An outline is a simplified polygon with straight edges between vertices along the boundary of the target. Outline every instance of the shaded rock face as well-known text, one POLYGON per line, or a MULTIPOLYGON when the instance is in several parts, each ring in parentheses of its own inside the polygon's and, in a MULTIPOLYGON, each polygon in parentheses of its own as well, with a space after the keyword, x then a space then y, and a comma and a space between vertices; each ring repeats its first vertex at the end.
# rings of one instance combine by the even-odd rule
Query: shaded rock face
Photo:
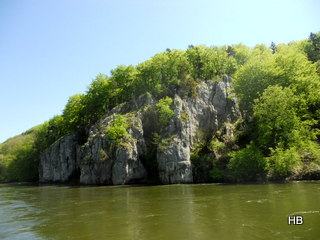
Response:
MULTIPOLYGON (((135 117, 135 125, 131 127, 128 131, 131 137, 125 144, 114 148, 103 134, 99 133, 95 127, 91 129, 88 141, 82 146, 77 144, 75 135, 67 136, 57 141, 42 153, 40 163, 40 182, 67 182, 78 176, 78 181, 82 184, 125 184, 139 182, 146 178, 147 173, 140 160, 140 156, 145 150, 141 121, 139 117, 135 117)), ((106 121, 109 123, 113 120, 109 117, 106 121)))
POLYGON ((159 175, 161 182, 165 184, 176 183, 192 183, 193 181, 192 172, 192 168, 190 160, 190 148, 186 141, 182 142, 184 139, 178 137, 174 137, 171 143, 164 149, 158 149, 157 158, 159 171, 159 175))
POLYGON ((104 136, 99 135, 94 137, 83 146, 79 147, 79 165, 81 172, 80 179, 80 183, 87 184, 122 184, 133 183, 142 180, 146 177, 146 171, 140 160, 141 151, 144 150, 139 144, 138 139, 131 139, 125 144, 114 149, 115 148, 110 147, 108 141, 104 136))
MULTIPOLYGON (((74 179, 72 178, 78 177, 78 181, 82 184, 124 184, 138 182, 146 178, 147 174, 146 170, 140 160, 140 156, 144 153, 146 149, 143 137, 143 133, 140 116, 134 116, 134 123, 128 130, 131 137, 125 144, 117 147, 113 147, 104 134, 99 132, 94 125, 91 129, 90 134, 87 142, 81 146, 77 144, 75 135, 67 136, 57 141, 42 153, 40 160, 40 182, 67 182, 74 179)), ((106 126, 113 120, 113 115, 103 120, 106 126)))
POLYGON ((75 135, 69 135, 57 141, 53 144, 41 154, 40 158, 39 179, 42 182, 66 182, 70 180, 76 174, 78 165, 77 160, 76 138, 75 135))
MULTIPOLYGON (((146 113, 148 108, 156 103, 150 96, 145 95, 128 103, 122 104, 113 109, 90 129, 88 140, 83 146, 77 144, 75 135, 67 136, 57 141, 42 153, 40 164, 40 182, 67 182, 76 177, 81 184, 124 184, 140 182, 146 179, 147 173, 141 159, 146 156, 147 150, 146 146, 150 146, 150 133, 144 133, 145 125, 152 125, 154 119, 148 119, 146 113), (105 130, 110 124, 114 118, 114 114, 130 114, 130 126, 128 130, 129 137, 124 142, 117 146, 111 143, 105 136, 105 130)), ((190 153, 200 138, 204 139, 222 127, 223 124, 234 122, 241 117, 236 99, 228 97, 231 86, 229 77, 224 76, 221 82, 208 82, 199 84, 196 90, 197 96, 193 98, 182 99, 179 95, 175 95, 173 104, 174 116, 166 127, 160 131, 162 143, 157 146, 156 153, 160 181, 164 184, 177 183, 193 183, 192 164, 190 160, 190 153)))
POLYGON ((113 163, 108 154, 107 143, 105 139, 101 136, 97 136, 97 137, 90 139, 87 143, 80 147, 78 147, 78 154, 80 173, 81 171, 80 179, 80 183, 87 184, 113 184, 111 179, 112 175, 112 163, 113 163))

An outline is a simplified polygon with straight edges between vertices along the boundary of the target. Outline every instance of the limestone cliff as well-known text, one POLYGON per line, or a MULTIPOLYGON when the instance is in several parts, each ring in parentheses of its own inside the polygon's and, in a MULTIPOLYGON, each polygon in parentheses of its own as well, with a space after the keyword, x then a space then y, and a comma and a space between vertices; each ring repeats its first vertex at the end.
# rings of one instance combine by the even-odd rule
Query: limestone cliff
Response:
POLYGON ((234 122, 241 117, 236 100, 228 95, 231 89, 229 77, 225 76, 218 82, 209 81, 198 84, 194 98, 188 98, 175 94, 173 104, 174 115, 168 125, 159 130, 160 139, 156 147, 155 159, 147 159, 150 146, 154 146, 152 142, 152 132, 157 126, 154 118, 150 117, 150 111, 157 101, 146 95, 127 103, 120 105, 113 109, 98 122, 90 128, 87 142, 83 144, 76 143, 76 135, 69 135, 57 141, 42 153, 40 164, 40 182, 67 182, 71 180, 77 180, 83 184, 125 184, 143 181, 147 178, 148 172, 143 162, 151 160, 156 160, 160 182, 164 184, 175 183, 193 183, 192 164, 190 160, 190 154, 201 135, 211 135, 225 124, 234 122), (113 120, 116 114, 125 114, 129 120, 128 136, 125 141, 120 144, 114 144, 105 136, 106 130, 113 120))

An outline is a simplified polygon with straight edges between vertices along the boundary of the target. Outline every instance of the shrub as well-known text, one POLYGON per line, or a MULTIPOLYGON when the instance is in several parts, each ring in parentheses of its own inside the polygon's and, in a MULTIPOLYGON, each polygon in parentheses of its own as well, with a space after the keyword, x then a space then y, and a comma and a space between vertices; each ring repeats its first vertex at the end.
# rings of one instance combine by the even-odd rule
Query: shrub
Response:
POLYGON ((210 174, 210 170, 212 170, 213 166, 213 156, 211 155, 205 155, 200 153, 196 151, 195 151, 190 154, 190 159, 192 163, 192 167, 193 177, 194 182, 199 183, 207 182, 211 180, 212 180, 210 174))
POLYGON ((225 151, 226 150, 226 146, 224 142, 222 142, 215 138, 215 139, 211 141, 209 145, 209 149, 214 152, 214 151, 221 152, 225 151))
POLYGON ((212 168, 214 169, 210 170, 210 176, 214 181, 218 181, 222 179, 223 177, 222 171, 221 170, 217 168, 212 168))
POLYGON ((188 113, 186 111, 182 111, 184 112, 181 112, 180 117, 183 123, 186 124, 188 122, 189 118, 188 113))
POLYGON ((172 98, 168 97, 167 97, 160 99, 158 103, 156 104, 157 110, 157 111, 159 114, 159 120, 160 124, 164 126, 168 124, 170 120, 173 116, 174 115, 174 111, 171 108, 171 106, 173 102, 172 98))
POLYGON ((300 155, 295 147, 291 147, 293 148, 286 149, 280 148, 276 148, 275 150, 271 149, 271 153, 270 157, 267 158, 268 164, 268 169, 276 175, 274 176, 280 177, 284 177, 288 175, 292 172, 293 168, 297 166, 301 163, 300 159, 300 155))
POLYGON ((102 149, 99 149, 98 154, 99 152, 99 155, 100 161, 104 162, 110 159, 110 158, 106 152, 102 149))
POLYGON ((106 137, 113 142, 117 144, 119 144, 121 140, 122 139, 129 136, 128 131, 127 133, 128 125, 122 115, 115 115, 115 118, 111 123, 109 127, 107 127, 106 132, 106 137))
POLYGON ((243 178, 246 180, 250 180, 255 178, 257 174, 262 173, 263 173, 267 166, 266 160, 260 150, 260 149, 251 143, 251 144, 247 145, 245 148, 238 151, 234 151, 229 154, 230 158, 231 157, 227 167, 234 171, 233 172, 237 176, 243 178))

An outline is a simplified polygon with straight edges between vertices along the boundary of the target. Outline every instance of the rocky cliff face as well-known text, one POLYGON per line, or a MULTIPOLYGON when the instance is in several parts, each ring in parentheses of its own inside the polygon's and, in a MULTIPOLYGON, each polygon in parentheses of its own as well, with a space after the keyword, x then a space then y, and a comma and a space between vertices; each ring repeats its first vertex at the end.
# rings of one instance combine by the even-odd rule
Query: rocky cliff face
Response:
MULTIPOLYGON (((155 105, 155 101, 149 96, 143 96, 136 100, 119 106, 115 108, 90 129, 88 140, 84 145, 77 144, 75 135, 66 136, 56 142, 42 153, 40 164, 40 182, 67 182, 77 178, 83 184, 126 184, 146 180, 148 173, 141 160, 146 158, 148 149, 152 144, 151 134, 148 129, 156 124, 153 119, 149 117, 148 112, 155 105), (107 128, 114 118, 114 114, 126 114, 130 121, 128 132, 129 136, 122 144, 115 145, 106 138, 105 133, 107 128)), ((196 96, 192 98, 181 98, 177 93, 174 97, 173 102, 174 117, 170 120, 169 124, 159 131, 161 140, 156 147, 156 161, 160 180, 163 184, 176 183, 193 183, 192 164, 190 160, 190 153, 199 139, 207 135, 211 135, 226 123, 232 123, 240 118, 240 113, 235 99, 228 96, 231 86, 229 77, 224 76, 220 82, 203 82, 196 88, 196 96)))
POLYGON ((77 156, 77 147, 75 135, 69 135, 57 141, 53 144, 41 154, 40 161, 41 161, 39 171, 40 182, 65 182, 70 180, 76 172, 78 167, 77 156))

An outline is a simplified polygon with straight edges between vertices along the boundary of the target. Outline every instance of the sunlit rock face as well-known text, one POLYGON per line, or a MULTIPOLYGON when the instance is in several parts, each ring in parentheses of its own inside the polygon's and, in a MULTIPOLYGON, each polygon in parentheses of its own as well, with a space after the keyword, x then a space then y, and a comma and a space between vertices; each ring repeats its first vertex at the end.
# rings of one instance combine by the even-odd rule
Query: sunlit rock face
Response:
POLYGON ((183 99, 177 94, 174 99, 174 107, 175 115, 171 121, 166 132, 166 136, 169 140, 168 146, 158 149, 157 158, 159 166, 159 173, 161 181, 166 184, 171 183, 189 183, 193 182, 192 173, 192 165, 190 161, 190 153, 199 135, 209 135, 221 128, 224 123, 235 122, 240 116, 239 108, 235 99, 227 96, 231 89, 230 83, 231 79, 225 75, 221 82, 209 82, 200 84, 197 88, 196 98, 191 98, 183 99))
POLYGON ((225 124, 234 122, 241 117, 236 99, 229 96, 231 77, 223 76, 222 80, 218 82, 209 81, 200 83, 197 87, 195 96, 191 98, 183 97, 177 93, 173 98, 173 105, 174 115, 166 127, 162 125, 161 129, 156 129, 162 141, 157 146, 153 145, 150 137, 155 126, 154 119, 149 118, 150 109, 158 102, 148 95, 142 96, 130 102, 122 104, 114 108, 90 128, 87 142, 83 144, 77 143, 76 135, 69 135, 57 141, 41 154, 40 169, 40 182, 67 182, 75 180, 83 184, 124 184, 142 182, 147 179, 148 171, 144 163, 153 160, 157 165, 160 182, 164 184, 185 183, 193 183, 192 164, 190 160, 190 154, 200 135, 211 135, 225 124), (119 144, 112 143, 105 135, 107 128, 115 117, 115 114, 124 114, 130 118, 128 131, 128 136, 119 144), (150 146, 154 146, 157 153, 153 156, 157 159, 147 159, 150 146))

